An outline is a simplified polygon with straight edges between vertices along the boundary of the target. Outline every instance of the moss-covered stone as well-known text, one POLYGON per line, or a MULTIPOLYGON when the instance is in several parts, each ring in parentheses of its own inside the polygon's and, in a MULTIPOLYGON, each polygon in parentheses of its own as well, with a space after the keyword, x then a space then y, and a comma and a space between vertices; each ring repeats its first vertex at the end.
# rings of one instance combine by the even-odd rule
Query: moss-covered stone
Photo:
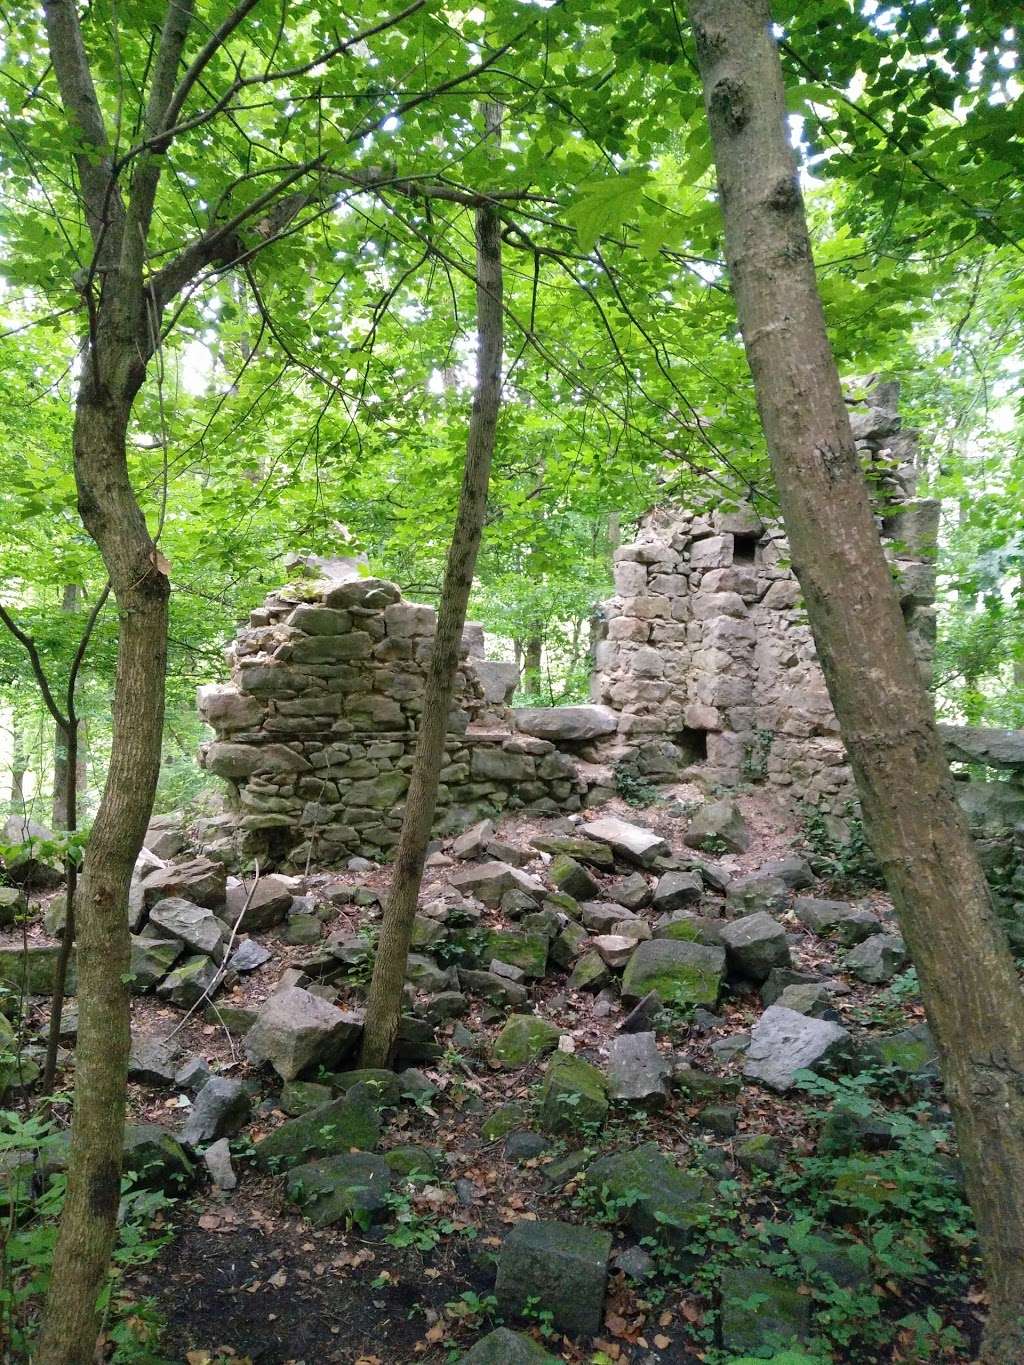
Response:
POLYGON ((569 989, 597 991, 604 987, 611 979, 611 974, 601 955, 595 951, 588 951, 577 960, 568 981, 569 989))
POLYGON ((622 983, 623 999, 638 999, 654 990, 664 1002, 684 1006, 714 1006, 717 1002, 725 967, 725 952, 717 947, 669 939, 654 939, 640 943, 627 964, 622 983))
POLYGON ((578 924, 570 920, 560 931, 551 943, 549 954, 550 960, 558 967, 568 969, 580 953, 588 936, 586 930, 578 924))
POLYGON ((581 864, 567 854, 558 854, 552 860, 548 868, 548 876, 558 891, 566 893, 578 901, 590 899, 599 893, 599 884, 581 864))
MULTIPOLYGON (((24 949, 19 947, 0 950, 0 984, 17 994, 42 995, 52 994, 57 961, 60 950, 58 946, 41 946, 24 949)), ((64 994, 73 995, 76 991, 76 982, 74 958, 74 953, 68 965, 68 978, 64 994)))
POLYGON ((594 1162, 586 1171, 585 1182, 587 1187, 610 1201, 624 1201, 624 1215, 637 1237, 653 1237, 666 1241, 676 1249, 684 1249, 689 1243, 697 1226, 707 1212, 711 1198, 711 1183, 703 1173, 684 1172, 652 1142, 629 1151, 613 1153, 594 1162))
POLYGON ((312 1082, 294 1080, 286 1083, 282 1089, 278 1105, 283 1112, 292 1117, 299 1116, 330 1102, 332 1098, 332 1090, 328 1086, 312 1082))
POLYGON ((398 1106, 402 1098, 402 1083, 395 1072, 385 1068, 363 1068, 332 1074, 329 1078, 330 1083, 335 1089, 350 1093, 356 1086, 364 1086, 372 1102, 379 1106, 398 1106))
POLYGON ((383 1153, 383 1157, 394 1174, 398 1177, 406 1179, 412 1176, 433 1177, 441 1167, 441 1154, 436 1150, 410 1144, 406 1144, 383 1153))
POLYGON ((784 1348, 804 1342, 810 1330, 810 1300, 799 1293, 796 1285, 757 1268, 735 1267, 723 1271, 721 1279, 721 1335, 723 1348, 732 1352, 763 1351, 772 1347, 784 1348))
POLYGON ((514 1130, 527 1126, 530 1121, 530 1114, 526 1105, 516 1102, 511 1102, 500 1106, 491 1112, 481 1125, 481 1136, 487 1142, 493 1142, 501 1139, 514 1130))
POLYGON ((300 1206, 316 1227, 321 1227, 343 1220, 349 1220, 364 1228, 383 1217, 387 1208, 386 1195, 392 1181, 392 1171, 385 1157, 366 1153, 342 1153, 321 1161, 297 1166, 288 1173, 286 1191, 289 1199, 300 1206))
POLYGON ((380 1137, 381 1125, 377 1109, 362 1098, 345 1096, 285 1122, 255 1145, 256 1163, 263 1169, 286 1169, 305 1163, 309 1157, 327 1156, 347 1152, 353 1148, 368 1150, 375 1146, 380 1137))
POLYGON ((574 1054, 556 1053, 548 1064, 540 1094, 540 1124, 545 1131, 553 1134, 574 1132, 586 1125, 602 1123, 607 1116, 609 1101, 606 1078, 599 1069, 574 1054))
POLYGON ((549 941, 546 934, 535 932, 519 932, 507 930, 492 930, 487 935, 486 957, 490 960, 495 959, 520 968, 529 977, 542 978, 546 971, 549 941))
POLYGON ((560 1031, 556 1026, 537 1016, 529 1015, 513 1015, 508 1020, 496 1038, 492 1050, 492 1058, 504 1068, 512 1069, 524 1066, 557 1047, 560 1031))

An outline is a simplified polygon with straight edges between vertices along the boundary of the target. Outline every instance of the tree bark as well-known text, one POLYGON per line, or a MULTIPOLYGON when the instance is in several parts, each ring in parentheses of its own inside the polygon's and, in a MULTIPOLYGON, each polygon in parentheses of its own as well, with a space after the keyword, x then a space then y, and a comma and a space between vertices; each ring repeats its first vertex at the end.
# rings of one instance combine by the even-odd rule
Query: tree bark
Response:
MULTIPOLYGON (((163 719, 169 585, 132 489, 126 458, 127 425, 134 392, 122 393, 116 401, 96 375, 94 355, 87 363, 77 407, 74 437, 76 479, 80 512, 104 559, 118 608, 119 630, 111 754, 105 786, 91 834, 75 905, 79 1015, 74 1114, 66 1200, 52 1269, 52 1284, 36 1354, 37 1365, 88 1365, 93 1359, 98 1328, 96 1305, 113 1246, 119 1197, 130 1026, 128 976, 130 945, 126 907, 131 874, 147 827, 159 770, 163 719)), ((131 372, 132 357, 119 355, 114 370, 131 372)))
MULTIPOLYGON (((390 1066, 394 1055, 411 933, 434 815, 467 607, 486 514, 486 502, 500 407, 503 317, 500 221, 489 206, 476 211, 477 376, 458 508, 439 604, 437 625, 424 692, 424 704, 392 881, 385 909, 367 1004, 361 1065, 367 1067, 390 1066)), ((488 128, 493 130, 499 115, 488 110, 488 128)))
POLYGON ((718 174, 729 266, 739 319, 797 573, 820 658, 859 790, 872 845, 882 865, 920 981, 927 1016, 936 1038, 988 1277, 991 1308, 982 1359, 1003 1365, 1024 1359, 1024 996, 952 784, 925 687, 916 667, 869 504, 824 322, 793 152, 787 138, 785 94, 767 0, 688 0, 718 174))
POLYGON ((524 652, 523 685, 530 693, 539 694, 543 685, 542 672, 542 656, 543 644, 542 637, 538 634, 530 636, 526 641, 524 652))
MULTIPOLYGON (((75 827, 70 823, 70 808, 67 793, 70 737, 65 727, 57 723, 55 727, 52 798, 52 823, 55 830, 70 830, 75 827)), ((61 609, 64 614, 73 614, 77 609, 78 601, 77 585, 69 584, 64 587, 61 609)))

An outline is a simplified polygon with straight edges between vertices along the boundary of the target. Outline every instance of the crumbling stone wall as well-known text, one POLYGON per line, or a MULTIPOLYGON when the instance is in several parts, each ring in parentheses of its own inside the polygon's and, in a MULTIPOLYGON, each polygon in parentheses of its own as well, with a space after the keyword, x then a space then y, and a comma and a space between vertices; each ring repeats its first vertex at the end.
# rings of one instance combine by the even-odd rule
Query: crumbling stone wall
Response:
MULTIPOLYGON (((355 854, 378 857, 397 842, 436 618, 433 608, 404 601, 395 584, 362 575, 356 562, 308 560, 304 565, 307 576, 269 595, 228 649, 232 681, 199 688, 199 712, 217 736, 201 749, 200 760, 209 771, 227 781, 241 839, 241 852, 260 857, 264 865, 304 865, 307 858, 328 863, 355 854)), ((439 829, 457 829, 479 817, 522 806, 548 813, 578 810, 588 787, 573 758, 543 739, 512 733, 505 701, 510 685, 470 653, 480 645, 472 628, 464 639, 439 800, 439 829)))
MULTIPOLYGON (((636 543, 620 548, 615 555, 616 596, 606 605, 606 636, 597 647, 593 694, 620 714, 612 756, 633 763, 641 775, 664 779, 698 763, 705 777, 727 785, 746 780, 767 780, 824 809, 839 811, 853 795, 853 783, 780 526, 745 506, 720 510, 706 517, 663 508, 649 515, 636 543)), ((929 672, 935 635, 934 554, 938 523, 938 503, 914 498, 914 433, 900 431, 896 384, 878 384, 851 411, 855 437, 881 498, 894 511, 879 519, 879 529, 899 583, 902 604, 917 660, 929 672)))

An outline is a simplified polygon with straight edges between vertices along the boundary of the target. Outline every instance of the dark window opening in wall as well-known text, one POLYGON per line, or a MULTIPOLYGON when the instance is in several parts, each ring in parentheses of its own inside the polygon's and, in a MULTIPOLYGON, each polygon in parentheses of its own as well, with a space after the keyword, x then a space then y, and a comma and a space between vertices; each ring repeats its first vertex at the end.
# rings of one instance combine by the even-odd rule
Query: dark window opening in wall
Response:
POLYGON ((738 564, 754 565, 755 561, 758 537, 752 534, 734 534, 733 563, 738 564))
POLYGON ((685 764, 690 765, 705 762, 707 758, 707 730, 686 727, 675 736, 675 744, 680 749, 685 764))

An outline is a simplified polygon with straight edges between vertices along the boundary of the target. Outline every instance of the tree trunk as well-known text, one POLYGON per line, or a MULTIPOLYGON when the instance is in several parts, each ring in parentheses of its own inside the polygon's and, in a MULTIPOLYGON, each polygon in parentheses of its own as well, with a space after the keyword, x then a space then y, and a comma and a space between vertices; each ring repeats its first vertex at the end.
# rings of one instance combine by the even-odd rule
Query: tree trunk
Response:
POLYGON ((982 1359, 1002 1365, 1024 1359, 1024 1003, 1018 977, 950 778, 928 697, 913 657, 869 504, 824 322, 793 153, 787 139, 785 94, 767 0, 689 0, 718 174, 728 261, 741 327, 792 552, 830 694, 855 775, 873 848, 881 862, 920 981, 925 1007, 938 1047, 988 1276, 991 1310, 982 1359))
POLYGON ((367 1004, 361 1066, 368 1067, 390 1066, 396 1045, 410 938, 433 820, 448 728, 448 720, 473 575, 485 519, 487 494, 500 406, 503 320, 500 221, 488 206, 476 212, 477 381, 467 440, 467 451, 458 509, 440 598, 437 625, 425 686, 423 710, 392 881, 386 904, 367 1004))
POLYGON ((24 808, 25 802, 25 778, 28 770, 29 760, 22 742, 21 731, 16 713, 13 713, 10 803, 14 806, 24 808))
MULTIPOLYGON (((67 792, 69 753, 69 738, 65 729, 58 724, 55 728, 52 797, 53 828, 58 831, 74 829, 74 825, 70 823, 70 811, 67 792)), ((77 586, 72 584, 64 587, 61 609, 63 613, 72 614, 76 612, 78 604, 77 586)))
POLYGON ((543 685, 542 674, 542 656, 543 642, 540 634, 529 636, 525 643, 524 654, 523 685, 531 694, 539 694, 543 685))
POLYGON ((80 512, 104 559, 118 608, 119 633, 110 764, 78 889, 76 924, 79 1017, 74 1114, 66 1201, 53 1263, 51 1286, 35 1358, 36 1365, 92 1365, 97 1335, 96 1305, 113 1245, 119 1198, 130 1022, 127 976, 130 951, 127 911, 129 883, 150 816, 160 762, 166 656, 168 582, 130 483, 126 455, 126 432, 132 397, 115 403, 94 377, 94 358, 87 365, 74 423, 75 467, 80 512))

